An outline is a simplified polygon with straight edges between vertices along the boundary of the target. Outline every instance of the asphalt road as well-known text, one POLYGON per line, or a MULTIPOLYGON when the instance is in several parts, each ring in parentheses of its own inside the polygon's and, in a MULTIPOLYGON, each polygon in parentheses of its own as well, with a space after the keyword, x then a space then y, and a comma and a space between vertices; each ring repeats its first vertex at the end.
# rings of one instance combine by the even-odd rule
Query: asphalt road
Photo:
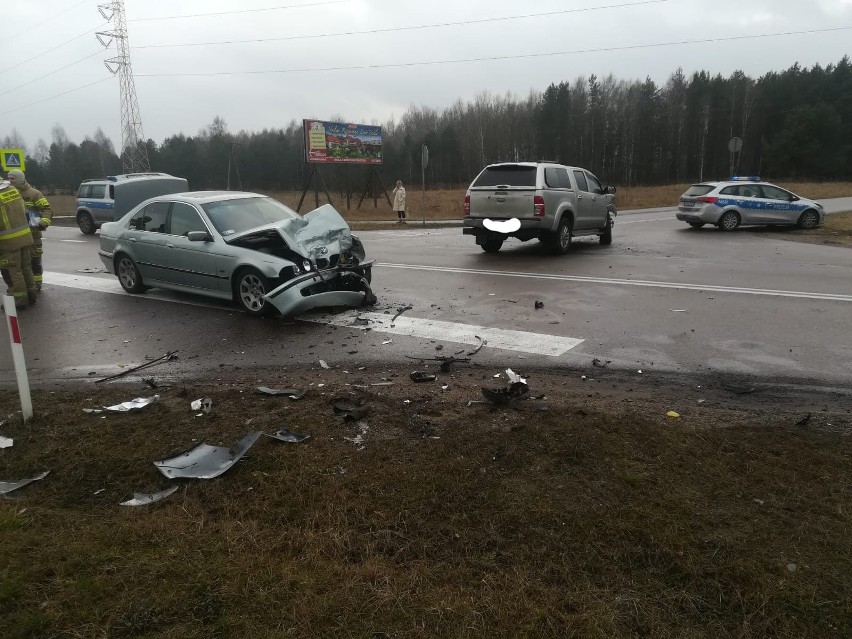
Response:
MULTIPOLYGON (((611 360, 611 367, 630 371, 743 374, 822 385, 845 385, 852 381, 852 344, 848 339, 852 313, 852 253, 848 249, 783 241, 784 231, 747 230, 726 234, 713 229, 694 230, 675 220, 672 208, 620 214, 611 247, 600 246, 595 238, 581 238, 566 256, 549 256, 538 242, 507 241, 499 254, 485 254, 457 228, 423 229, 412 223, 360 233, 368 252, 378 261, 373 280, 380 305, 369 314, 373 331, 349 325, 355 314, 285 325, 280 319, 252 319, 229 305, 197 297, 153 290, 142 296, 125 295, 113 275, 80 271, 100 269, 97 237, 81 235, 75 227, 53 227, 45 236, 46 286, 36 307, 22 312, 20 321, 32 384, 99 377, 178 348, 180 359, 167 367, 170 375, 208 375, 222 369, 263 367, 316 368, 319 358, 344 369, 471 350, 483 335, 489 342, 475 357, 477 362, 496 368, 535 366, 591 369, 591 359, 611 360), (413 306, 390 326, 398 307, 413 306)), ((14 380, 9 348, 0 347, 0 383, 14 380)), ((852 198, 824 201, 829 211, 852 210, 852 198)))

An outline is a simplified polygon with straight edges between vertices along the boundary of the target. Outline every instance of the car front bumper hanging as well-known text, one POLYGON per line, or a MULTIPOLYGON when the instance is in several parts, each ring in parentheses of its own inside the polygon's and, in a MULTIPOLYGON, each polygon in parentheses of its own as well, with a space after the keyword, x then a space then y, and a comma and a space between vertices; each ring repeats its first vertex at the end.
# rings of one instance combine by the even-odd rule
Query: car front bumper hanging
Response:
POLYGON ((310 272, 285 282, 264 296, 283 316, 290 317, 315 308, 340 306, 349 307, 360 307, 373 303, 375 299, 369 281, 373 260, 351 267, 338 267, 310 272))

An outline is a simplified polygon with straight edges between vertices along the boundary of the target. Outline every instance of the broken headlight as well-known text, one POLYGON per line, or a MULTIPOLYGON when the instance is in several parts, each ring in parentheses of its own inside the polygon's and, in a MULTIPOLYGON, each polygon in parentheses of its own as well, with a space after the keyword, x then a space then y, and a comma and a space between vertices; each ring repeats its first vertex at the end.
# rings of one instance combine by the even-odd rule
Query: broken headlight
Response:
POLYGON ((302 266, 305 272, 310 272, 312 267, 310 261, 306 260, 305 259, 302 265, 302 266))
POLYGON ((292 279, 301 272, 298 267, 299 266, 288 266, 281 269, 279 273, 279 276, 282 281, 288 281, 292 279))

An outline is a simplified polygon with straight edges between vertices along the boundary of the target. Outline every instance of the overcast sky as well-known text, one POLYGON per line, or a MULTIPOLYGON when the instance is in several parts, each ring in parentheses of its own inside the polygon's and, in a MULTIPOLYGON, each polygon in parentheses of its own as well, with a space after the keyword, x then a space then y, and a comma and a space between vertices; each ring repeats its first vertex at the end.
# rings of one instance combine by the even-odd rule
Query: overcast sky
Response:
MULTIPOLYGON (((283 127, 292 119, 313 118, 384 124, 390 117, 398 117, 412 104, 439 109, 484 92, 522 96, 556 82, 593 74, 628 79, 651 78, 662 84, 679 65, 688 74, 701 69, 725 75, 739 69, 754 77, 798 62, 804 66, 836 62, 849 52, 852 39, 852 0, 539 0, 521 3, 505 0, 224 0, 125 0, 133 68, 145 136, 158 142, 179 131, 193 136, 219 114, 233 131, 283 127), (838 28, 830 32, 755 38, 765 34, 838 28), (439 64, 380 67, 386 65, 473 59, 485 60, 439 64), (237 40, 268 40, 260 43, 210 44, 237 40)), ((50 143, 53 124, 61 123, 72 141, 79 142, 100 127, 120 147, 119 84, 102 63, 116 52, 102 48, 94 32, 108 29, 94 1, 40 0, 4 4, 1 72, 0 138, 16 128, 31 152, 39 137, 50 143)))

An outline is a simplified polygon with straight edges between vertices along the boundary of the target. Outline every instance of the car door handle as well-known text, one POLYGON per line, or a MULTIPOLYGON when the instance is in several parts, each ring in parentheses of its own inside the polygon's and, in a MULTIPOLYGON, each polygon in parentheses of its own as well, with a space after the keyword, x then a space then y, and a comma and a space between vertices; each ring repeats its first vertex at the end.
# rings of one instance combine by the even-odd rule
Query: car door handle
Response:
POLYGON ((581 199, 579 200, 583 199, 583 196, 582 195, 578 195, 578 199, 581 199))

